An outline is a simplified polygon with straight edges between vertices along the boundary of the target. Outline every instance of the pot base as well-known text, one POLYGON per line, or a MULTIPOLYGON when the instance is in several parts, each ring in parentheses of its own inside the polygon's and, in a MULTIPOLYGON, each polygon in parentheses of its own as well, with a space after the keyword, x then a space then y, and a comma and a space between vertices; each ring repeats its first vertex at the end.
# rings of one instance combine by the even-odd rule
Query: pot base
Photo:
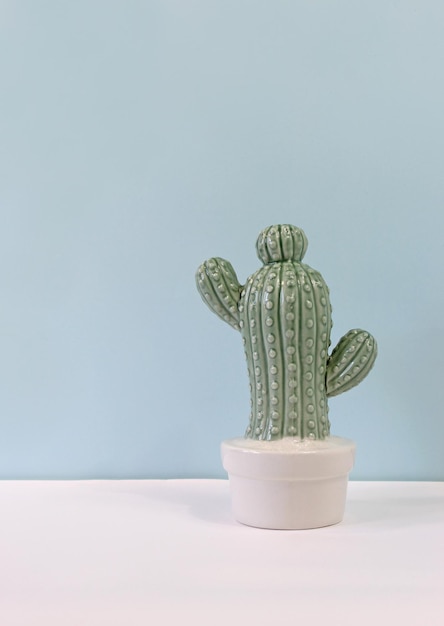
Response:
POLYGON ((324 440, 299 440, 289 437, 271 442, 240 438, 222 441, 221 449, 223 466, 229 476, 233 513, 238 522, 255 527, 273 529, 309 529, 335 524, 343 520, 348 479, 348 475, 354 464, 355 446, 353 440, 337 437, 329 437, 324 440))

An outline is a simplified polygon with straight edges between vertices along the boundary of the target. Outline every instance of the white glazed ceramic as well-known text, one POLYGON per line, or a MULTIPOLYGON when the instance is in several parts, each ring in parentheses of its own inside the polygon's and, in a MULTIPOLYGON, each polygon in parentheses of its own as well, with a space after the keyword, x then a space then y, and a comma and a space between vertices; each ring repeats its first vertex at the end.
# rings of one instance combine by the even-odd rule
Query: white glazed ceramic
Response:
POLYGON ((289 437, 273 442, 239 438, 223 441, 221 448, 223 465, 229 476, 233 514, 239 522, 255 527, 274 529, 306 529, 326 526, 338 523, 343 519, 348 479, 348 475, 354 464, 355 443, 348 439, 332 436, 322 440, 300 440, 289 437))

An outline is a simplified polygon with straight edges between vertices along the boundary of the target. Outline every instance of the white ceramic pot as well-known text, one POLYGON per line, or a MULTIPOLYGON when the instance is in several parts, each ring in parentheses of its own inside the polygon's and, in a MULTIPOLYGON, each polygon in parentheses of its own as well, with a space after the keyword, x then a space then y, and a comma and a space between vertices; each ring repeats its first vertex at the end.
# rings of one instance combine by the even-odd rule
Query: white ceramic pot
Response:
POLYGON ((324 440, 299 440, 289 437, 276 441, 270 442, 241 438, 227 440, 222 443, 221 448, 223 466, 229 476, 233 513, 238 522, 261 528, 280 529, 310 529, 335 524, 343 520, 348 479, 348 475, 354 464, 355 446, 353 440, 337 437, 329 437, 324 440))

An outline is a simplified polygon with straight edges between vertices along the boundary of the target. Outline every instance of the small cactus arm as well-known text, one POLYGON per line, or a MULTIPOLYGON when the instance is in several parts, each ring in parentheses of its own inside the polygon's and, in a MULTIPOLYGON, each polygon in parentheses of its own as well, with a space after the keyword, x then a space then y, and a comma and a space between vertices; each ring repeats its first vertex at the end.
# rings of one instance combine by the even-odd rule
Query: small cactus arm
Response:
POLYGON ((377 354, 377 344, 372 335, 365 331, 358 329, 353 329, 341 338, 328 360, 326 379, 327 397, 335 396, 347 391, 357 385, 364 379, 371 369, 375 361, 377 354))
POLYGON ((242 288, 238 281, 236 274, 231 264, 226 260, 215 257, 204 262, 198 269, 196 275, 196 282, 199 293, 210 309, 224 321, 231 325, 235 330, 240 330, 238 305, 242 288))

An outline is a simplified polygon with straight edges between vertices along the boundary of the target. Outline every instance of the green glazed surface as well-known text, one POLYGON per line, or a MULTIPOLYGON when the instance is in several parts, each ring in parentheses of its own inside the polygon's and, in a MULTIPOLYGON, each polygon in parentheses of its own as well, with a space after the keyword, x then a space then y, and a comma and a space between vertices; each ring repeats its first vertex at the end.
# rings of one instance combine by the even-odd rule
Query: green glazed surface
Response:
POLYGON ((304 439, 323 439, 330 434, 327 398, 342 393, 360 383, 373 366, 377 352, 377 343, 369 333, 358 329, 351 330, 342 338, 330 355, 331 307, 328 288, 320 273, 301 262, 309 243, 303 230, 291 225, 275 225, 264 229, 259 235, 256 245, 257 253, 264 265, 247 280, 244 286, 240 285, 234 270, 229 262, 220 258, 211 258, 200 266, 196 275, 197 287, 202 297, 211 310, 241 333, 246 356, 250 381, 251 411, 246 437, 261 440, 275 440, 289 436, 304 439))

